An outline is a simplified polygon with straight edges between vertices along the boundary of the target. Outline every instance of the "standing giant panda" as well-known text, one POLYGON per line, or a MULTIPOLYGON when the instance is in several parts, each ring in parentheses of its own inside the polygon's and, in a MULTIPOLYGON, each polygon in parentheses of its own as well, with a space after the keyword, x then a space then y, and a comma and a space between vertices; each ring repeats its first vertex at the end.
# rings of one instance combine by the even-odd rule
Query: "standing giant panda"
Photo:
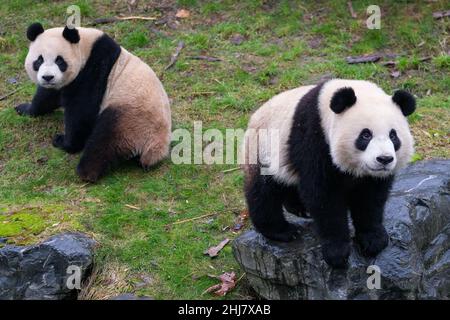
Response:
POLYGON ((355 238, 365 256, 376 256, 388 244, 388 236, 382 223, 384 205, 388 197, 395 172, 406 165, 413 153, 413 141, 406 117, 415 110, 415 98, 407 92, 399 90, 391 97, 375 84, 366 81, 334 79, 312 86, 300 87, 275 96, 256 111, 251 118, 245 138, 245 193, 250 215, 255 228, 267 238, 279 241, 290 241, 295 239, 298 229, 284 218, 282 206, 291 211, 308 211, 313 218, 321 240, 323 256, 326 262, 333 267, 345 267, 350 250, 350 240, 347 211, 350 211, 356 234, 355 238), (264 128, 266 132, 274 129, 278 134, 279 147, 272 147, 267 143, 263 143, 258 135, 264 128), (256 151, 255 162, 250 161, 252 147, 256 151), (271 163, 277 156, 277 164, 271 163))
POLYGON ((16 107, 18 113, 24 115, 37 116, 49 113, 61 106, 64 107, 65 134, 56 134, 53 140, 53 145, 69 153, 77 153, 84 149, 77 171, 82 180, 95 182, 113 162, 120 158, 127 158, 138 156, 143 167, 148 168, 161 160, 168 154, 171 130, 171 114, 168 97, 161 83, 151 68, 137 57, 121 47, 100 30, 85 28, 55 28, 44 31, 42 24, 36 23, 29 26, 27 36, 31 42, 25 64, 26 71, 33 82, 38 85, 36 93, 31 103, 22 104, 16 107))

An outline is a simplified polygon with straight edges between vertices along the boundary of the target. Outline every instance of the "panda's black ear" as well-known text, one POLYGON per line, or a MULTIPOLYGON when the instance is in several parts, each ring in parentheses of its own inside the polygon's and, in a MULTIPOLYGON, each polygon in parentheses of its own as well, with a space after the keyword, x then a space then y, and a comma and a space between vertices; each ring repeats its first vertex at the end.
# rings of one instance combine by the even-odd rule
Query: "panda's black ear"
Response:
POLYGON ((416 101, 414 97, 408 92, 404 90, 397 90, 392 97, 392 99, 400 108, 402 112, 405 117, 408 116, 414 112, 416 108, 416 101))
POLYGON ((71 43, 78 43, 80 40, 80 38, 78 30, 75 28, 69 28, 66 26, 63 31, 63 37, 71 43))
POLYGON ((355 93, 353 89, 349 87, 345 87, 336 91, 333 96, 331 100, 330 108, 337 114, 341 113, 341 112, 355 104, 357 99, 355 93))
POLYGON ((39 35, 44 32, 44 30, 43 26, 39 23, 34 23, 30 25, 27 30, 27 37, 30 41, 34 41, 37 37, 39 35))

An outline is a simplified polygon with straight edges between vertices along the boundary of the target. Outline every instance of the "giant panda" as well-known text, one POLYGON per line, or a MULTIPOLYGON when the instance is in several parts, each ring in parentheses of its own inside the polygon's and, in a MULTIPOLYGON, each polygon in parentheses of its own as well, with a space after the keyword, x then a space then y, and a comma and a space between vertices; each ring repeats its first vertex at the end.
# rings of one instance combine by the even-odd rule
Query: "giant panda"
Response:
POLYGON ((83 152, 77 168, 78 174, 82 180, 96 182, 117 159, 137 157, 146 170, 168 155, 171 130, 171 112, 168 97, 159 79, 148 65, 119 45, 100 30, 89 28, 54 28, 46 30, 38 22, 28 26, 27 37, 31 42, 25 62, 25 68, 31 80, 37 84, 37 90, 31 102, 18 105, 15 110, 21 115, 38 116, 50 113, 59 107, 64 107, 64 118, 65 132, 54 136, 52 145, 69 153, 83 152))
POLYGON ((251 219, 256 230, 269 239, 286 242, 295 239, 299 230, 285 219, 282 207, 296 214, 308 212, 312 218, 320 240, 324 260, 332 267, 342 268, 346 267, 350 249, 350 236, 348 218, 349 210, 355 230, 355 239, 364 255, 375 256, 387 246, 388 236, 383 225, 383 210, 395 173, 407 164, 413 153, 413 138, 410 132, 406 116, 415 111, 415 97, 403 90, 398 90, 391 97, 375 84, 367 81, 334 79, 309 86, 303 86, 277 95, 260 107, 251 117, 244 138, 244 151, 245 195, 251 219), (269 131, 277 132, 277 143, 270 143, 269 131), (262 140, 262 131, 267 137, 262 140))

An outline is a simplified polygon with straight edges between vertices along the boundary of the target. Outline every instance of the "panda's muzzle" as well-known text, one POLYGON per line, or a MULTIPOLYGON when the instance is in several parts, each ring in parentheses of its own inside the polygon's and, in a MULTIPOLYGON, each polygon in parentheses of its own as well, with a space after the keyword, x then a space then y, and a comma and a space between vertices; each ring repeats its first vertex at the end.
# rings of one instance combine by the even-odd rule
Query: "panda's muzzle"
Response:
POLYGON ((52 75, 45 75, 41 77, 47 82, 50 83, 54 78, 54 76, 52 75))
POLYGON ((391 156, 379 156, 377 157, 376 158, 377 162, 378 162, 384 166, 385 166, 392 162, 395 159, 391 156))

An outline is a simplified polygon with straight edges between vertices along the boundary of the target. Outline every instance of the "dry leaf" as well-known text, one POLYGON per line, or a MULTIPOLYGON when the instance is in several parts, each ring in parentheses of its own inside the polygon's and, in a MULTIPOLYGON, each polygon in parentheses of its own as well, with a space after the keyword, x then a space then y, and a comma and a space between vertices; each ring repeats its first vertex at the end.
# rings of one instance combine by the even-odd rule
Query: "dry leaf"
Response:
POLYGON ((212 258, 217 256, 220 251, 224 248, 224 246, 230 242, 230 239, 226 238, 216 246, 211 247, 203 253, 206 255, 208 255, 212 258))
POLYGON ((189 11, 184 9, 179 9, 181 10, 178 10, 175 16, 178 18, 188 18, 190 16, 190 12, 189 11))
POLYGON ((235 287, 236 283, 236 274, 233 272, 229 273, 225 273, 215 278, 218 278, 221 282, 222 283, 209 287, 205 292, 211 293, 211 292, 219 296, 223 296, 225 295, 235 287))
POLYGON ((392 73, 390 74, 392 78, 397 78, 401 76, 401 72, 399 71, 392 71, 394 72, 390 72, 392 73))

